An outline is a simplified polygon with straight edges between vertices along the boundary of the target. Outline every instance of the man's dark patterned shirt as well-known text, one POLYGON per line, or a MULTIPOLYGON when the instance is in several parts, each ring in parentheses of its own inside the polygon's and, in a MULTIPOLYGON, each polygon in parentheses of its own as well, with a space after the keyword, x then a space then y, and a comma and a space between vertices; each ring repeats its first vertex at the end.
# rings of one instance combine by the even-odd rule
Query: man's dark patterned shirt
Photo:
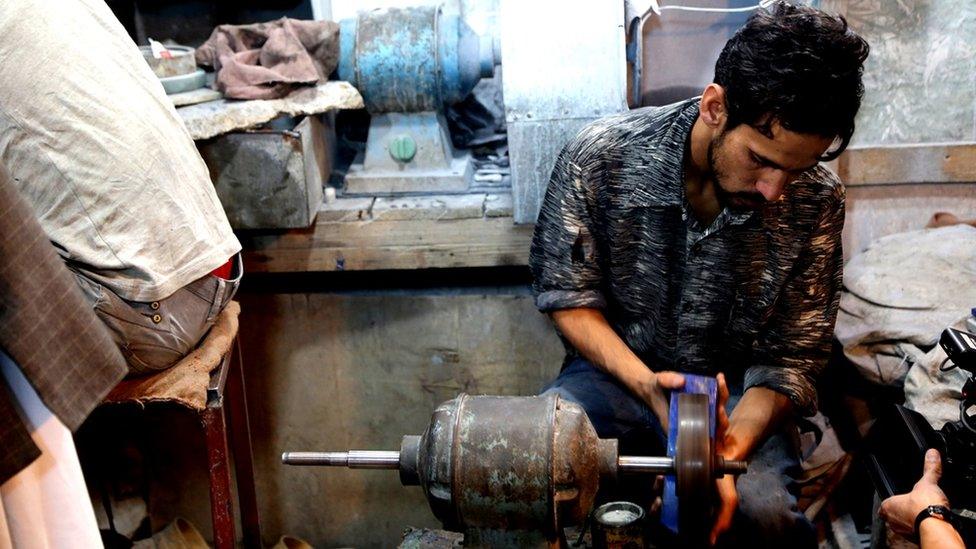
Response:
MULTIPOLYGON (((536 304, 542 312, 581 307, 601 309, 616 332, 651 369, 713 375, 722 371, 733 380, 742 379, 745 387, 763 386, 788 395, 801 414, 816 410, 816 378, 828 360, 842 277, 841 233, 844 219, 844 188, 835 175, 821 165, 811 169, 789 184, 783 198, 749 214, 723 210, 708 228, 697 223, 684 194, 683 160, 691 129, 698 115, 698 98, 665 107, 643 108, 596 121, 582 130, 563 150, 557 159, 535 230, 530 259, 536 304)), ((569 357, 579 354, 567 343, 569 357)))

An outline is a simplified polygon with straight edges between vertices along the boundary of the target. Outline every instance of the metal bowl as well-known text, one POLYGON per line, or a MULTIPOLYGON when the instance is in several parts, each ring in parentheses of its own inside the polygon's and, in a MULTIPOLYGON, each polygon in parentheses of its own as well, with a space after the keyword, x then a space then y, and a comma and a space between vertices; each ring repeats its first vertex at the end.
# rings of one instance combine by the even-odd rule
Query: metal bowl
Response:
POLYGON ((156 76, 162 79, 165 78, 191 74, 197 71, 197 65, 195 59, 195 49, 190 47, 173 45, 175 46, 166 46, 172 55, 172 58, 158 58, 154 57, 149 46, 140 46, 139 48, 144 58, 156 76))

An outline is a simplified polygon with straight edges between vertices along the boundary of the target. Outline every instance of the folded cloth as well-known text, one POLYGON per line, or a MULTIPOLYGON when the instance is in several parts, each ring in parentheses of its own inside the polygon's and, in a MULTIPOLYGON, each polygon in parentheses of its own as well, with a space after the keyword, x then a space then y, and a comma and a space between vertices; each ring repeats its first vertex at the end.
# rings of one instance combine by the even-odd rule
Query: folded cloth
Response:
MULTIPOLYGON (((17 365, 45 406, 70 430, 77 429, 95 406, 126 373, 125 360, 111 338, 107 328, 98 320, 74 279, 35 216, 34 210, 19 192, 5 166, 0 166, 0 347, 17 365)), ((24 422, 23 414, 5 382, 0 377, 0 485, 38 458, 41 452, 24 422)))
POLYGON ((852 258, 844 268, 844 284, 834 333, 844 349, 844 353, 865 379, 882 385, 902 386, 909 369, 915 364, 930 364, 929 355, 946 326, 967 315, 976 304, 976 228, 965 224, 889 235, 873 242, 866 250, 852 258))
POLYGON ((246 25, 221 25, 214 29, 209 39, 196 50, 196 63, 200 65, 213 68, 216 72, 216 88, 227 97, 241 99, 274 99, 286 96, 297 86, 310 85, 326 80, 335 69, 338 61, 339 25, 330 21, 310 21, 282 18, 275 21, 246 25))
MULTIPOLYGON (((962 390, 969 377, 966 371, 958 367, 943 371, 942 367, 948 356, 940 346, 936 345, 921 359, 913 362, 904 381, 905 407, 923 415, 933 428, 940 429, 947 422, 957 421, 960 416, 960 403, 964 397, 962 390)), ((966 315, 950 325, 957 329, 968 331, 966 315)))

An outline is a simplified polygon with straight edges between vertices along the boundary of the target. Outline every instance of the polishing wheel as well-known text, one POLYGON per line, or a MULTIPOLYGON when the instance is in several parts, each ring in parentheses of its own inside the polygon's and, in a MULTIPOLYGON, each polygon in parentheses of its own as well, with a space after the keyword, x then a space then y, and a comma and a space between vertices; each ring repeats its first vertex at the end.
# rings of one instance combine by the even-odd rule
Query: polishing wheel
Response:
POLYGON ((687 535, 696 536, 708 533, 711 514, 710 497, 712 492, 711 487, 714 477, 714 465, 712 442, 709 431, 709 400, 707 395, 701 394, 683 393, 677 395, 679 420, 675 462, 676 492, 680 503, 679 514, 679 531, 687 535))

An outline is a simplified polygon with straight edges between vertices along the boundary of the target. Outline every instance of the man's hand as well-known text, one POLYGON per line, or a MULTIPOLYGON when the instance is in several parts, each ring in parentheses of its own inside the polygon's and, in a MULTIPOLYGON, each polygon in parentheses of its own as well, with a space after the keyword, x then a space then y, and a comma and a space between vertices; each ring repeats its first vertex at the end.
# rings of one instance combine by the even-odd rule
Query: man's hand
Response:
POLYGON ((639 385, 638 396, 647 404, 657 417, 662 427, 664 433, 668 433, 669 407, 669 391, 680 390, 685 386, 685 377, 677 372, 669 371, 651 372, 647 379, 639 385))
MULTIPOLYGON (((727 474, 716 480, 716 486, 719 504, 714 525, 710 537, 710 544, 715 545, 720 535, 731 527, 734 513, 738 505, 738 496, 735 484, 735 476, 727 474)), ((729 420, 726 409, 729 393, 724 374, 720 373, 717 377, 718 386, 715 443, 715 451, 720 455, 725 456, 725 439, 729 426, 729 420)))
MULTIPOLYGON (((724 377, 720 373, 719 380, 719 405, 716 428, 716 449, 725 459, 738 460, 746 460, 752 453, 780 424, 783 419, 789 415, 792 406, 787 396, 764 387, 752 387, 746 391, 738 402, 730 418, 725 412, 728 395, 728 390, 724 377)), ((734 476, 727 475, 717 481, 717 487, 720 503, 711 539, 714 544, 722 533, 730 527, 738 502, 734 476)))
POLYGON ((878 515, 897 533, 908 536, 914 535, 914 521, 922 510, 931 505, 942 505, 948 507, 949 503, 945 494, 938 485, 942 472, 941 456, 937 450, 931 448, 926 452, 922 476, 909 493, 890 497, 882 502, 878 515))

